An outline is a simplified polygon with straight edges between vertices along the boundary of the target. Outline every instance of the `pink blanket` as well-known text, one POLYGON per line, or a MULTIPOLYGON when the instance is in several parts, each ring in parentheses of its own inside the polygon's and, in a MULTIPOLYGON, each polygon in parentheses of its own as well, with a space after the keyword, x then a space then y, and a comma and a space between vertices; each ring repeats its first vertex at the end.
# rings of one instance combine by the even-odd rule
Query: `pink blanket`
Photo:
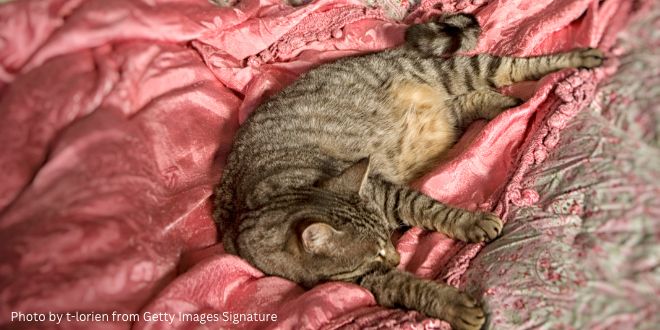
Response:
MULTIPOLYGON (((22 0, 0 5, 0 242, 0 326, 15 328, 70 328, 87 327, 155 329, 184 328, 343 328, 385 327, 448 328, 447 324, 410 311, 380 309, 369 292, 350 284, 328 283, 307 291, 289 281, 264 275, 239 258, 222 253, 210 215, 212 187, 219 181, 224 160, 237 127, 263 98, 279 90, 307 69, 339 57, 383 49, 400 44, 405 24, 388 20, 381 10, 366 8, 357 0, 321 0, 293 9, 274 0, 243 0, 234 8, 215 8, 205 0, 22 0), (232 323, 232 313, 276 314, 276 321, 232 323), (70 312, 104 314, 108 319, 88 320, 82 317, 51 321, 47 317, 70 312), (45 321, 18 319, 17 313, 45 313, 45 321), (195 316, 188 321, 180 313, 195 316)), ((613 59, 596 71, 567 70, 511 90, 531 98, 525 104, 510 110, 489 123, 475 123, 459 143, 454 159, 441 165, 418 184, 423 191, 442 201, 468 208, 494 209, 505 217, 508 204, 533 203, 538 195, 532 190, 521 191, 519 182, 527 166, 543 160, 565 122, 592 97, 595 84, 616 67, 613 59)), ((523 55, 541 54, 585 46, 611 47, 614 36, 640 4, 626 0, 497 0, 493 1, 425 0, 403 21, 407 24, 441 11, 474 11, 485 29, 476 52, 523 55)), ((402 269, 461 286, 463 273, 481 246, 453 242, 440 234, 411 229, 398 241, 402 269)))

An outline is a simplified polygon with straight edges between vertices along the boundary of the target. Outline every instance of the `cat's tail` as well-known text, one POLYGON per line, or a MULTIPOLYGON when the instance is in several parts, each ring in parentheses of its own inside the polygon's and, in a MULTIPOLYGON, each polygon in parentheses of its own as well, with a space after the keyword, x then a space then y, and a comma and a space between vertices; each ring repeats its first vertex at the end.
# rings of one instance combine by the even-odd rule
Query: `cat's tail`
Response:
POLYGON ((408 45, 427 55, 433 55, 437 56, 450 55, 456 52, 466 52, 475 48, 482 28, 474 15, 461 13, 441 16, 434 20, 421 24, 413 25, 408 28, 405 33, 405 39, 408 45))

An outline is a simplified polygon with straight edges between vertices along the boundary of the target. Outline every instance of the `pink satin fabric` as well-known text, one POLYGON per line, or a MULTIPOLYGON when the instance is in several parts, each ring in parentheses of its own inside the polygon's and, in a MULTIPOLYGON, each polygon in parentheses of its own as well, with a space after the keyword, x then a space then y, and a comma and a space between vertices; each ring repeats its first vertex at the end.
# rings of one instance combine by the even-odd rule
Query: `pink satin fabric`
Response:
MULTIPOLYGON (((0 325, 12 328, 62 328, 99 327, 100 323, 10 323, 10 312, 99 312, 276 313, 276 323, 242 323, 150 322, 141 320, 132 325, 137 329, 258 328, 344 328, 383 327, 448 328, 447 324, 413 312, 378 308, 370 292, 350 284, 328 283, 307 291, 287 280, 266 276, 239 258, 222 253, 210 215, 212 187, 219 181, 225 157, 239 123, 262 101, 314 66, 344 56, 375 51, 400 44, 406 24, 389 21, 380 10, 366 8, 356 0, 321 0, 296 9, 272 0, 243 0, 234 8, 214 8, 205 0, 23 0, 0 6, 0 220, 0 325)), ((467 208, 495 209, 504 215, 510 203, 534 203, 535 192, 518 189, 525 168, 542 159, 566 120, 593 94, 593 86, 615 66, 612 61, 603 69, 588 71, 567 70, 511 91, 532 98, 488 123, 474 123, 455 149, 452 157, 418 183, 421 190, 442 201, 467 208)), ((535 55, 588 46, 611 47, 614 35, 636 8, 636 3, 620 0, 465 1, 425 0, 404 22, 421 21, 440 11, 474 11, 485 29, 476 51, 500 54, 535 55)), ((470 260, 482 246, 457 243, 439 234, 413 229, 401 236, 397 247, 402 256, 401 269, 458 286, 470 260)), ((105 328, 127 329, 131 322, 110 322, 105 328)))

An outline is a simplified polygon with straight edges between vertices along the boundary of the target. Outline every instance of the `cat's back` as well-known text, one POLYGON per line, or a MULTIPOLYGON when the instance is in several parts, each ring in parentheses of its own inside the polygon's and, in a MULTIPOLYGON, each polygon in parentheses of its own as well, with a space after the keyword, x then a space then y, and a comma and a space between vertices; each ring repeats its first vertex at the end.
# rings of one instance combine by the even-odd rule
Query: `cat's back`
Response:
POLYGON ((292 84, 263 103, 241 127, 234 146, 234 161, 239 162, 245 179, 239 184, 252 190, 258 186, 270 193, 284 188, 309 185, 322 178, 336 175, 351 164, 363 158, 370 157, 376 171, 395 182, 406 182, 422 173, 432 158, 422 149, 445 149, 453 140, 454 131, 449 127, 437 129, 438 125, 449 125, 442 109, 434 109, 442 106, 445 98, 425 82, 420 82, 419 72, 429 71, 424 66, 431 62, 418 57, 418 53, 401 48, 372 54, 341 59, 321 66, 302 75, 292 84), (411 114, 410 109, 420 110, 411 114))
POLYGON ((355 157, 366 155, 352 155, 361 149, 358 142, 373 134, 378 122, 382 122, 382 113, 375 110, 383 107, 382 92, 384 83, 390 79, 390 73, 377 69, 384 65, 383 53, 347 58, 323 65, 303 75, 292 84, 267 100, 252 113, 241 127, 235 140, 232 152, 234 160, 240 162, 244 172, 250 170, 255 181, 272 173, 298 169, 329 171, 332 176, 342 169, 343 163, 339 164, 331 158, 345 158, 352 161, 355 157))

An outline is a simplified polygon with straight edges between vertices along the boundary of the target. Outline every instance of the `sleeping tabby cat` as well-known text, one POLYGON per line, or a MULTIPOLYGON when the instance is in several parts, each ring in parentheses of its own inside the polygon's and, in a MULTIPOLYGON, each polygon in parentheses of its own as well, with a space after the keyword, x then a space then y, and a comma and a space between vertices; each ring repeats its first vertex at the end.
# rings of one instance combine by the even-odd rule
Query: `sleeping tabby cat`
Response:
POLYGON ((415 309, 427 315, 448 321, 457 329, 478 329, 484 322, 484 311, 474 299, 445 284, 421 279, 396 269, 399 257, 390 239, 391 233, 399 227, 416 226, 437 231, 467 243, 493 240, 502 230, 502 222, 495 214, 478 211, 474 212, 448 206, 410 188, 408 184, 432 168, 457 139, 460 130, 476 119, 491 119, 506 109, 519 104, 521 100, 498 93, 497 88, 520 81, 537 79, 548 73, 565 68, 591 68, 601 65, 603 53, 596 49, 584 49, 552 55, 526 58, 498 57, 485 54, 447 57, 454 52, 468 50, 476 44, 481 27, 472 15, 459 14, 442 17, 428 23, 411 26, 405 33, 406 43, 398 48, 373 54, 342 59, 319 67, 303 75, 293 84, 261 105, 240 128, 216 193, 214 217, 222 234, 226 251, 239 255, 266 273, 283 277, 310 287, 320 282, 337 280, 356 283, 370 290, 380 305, 415 309))

